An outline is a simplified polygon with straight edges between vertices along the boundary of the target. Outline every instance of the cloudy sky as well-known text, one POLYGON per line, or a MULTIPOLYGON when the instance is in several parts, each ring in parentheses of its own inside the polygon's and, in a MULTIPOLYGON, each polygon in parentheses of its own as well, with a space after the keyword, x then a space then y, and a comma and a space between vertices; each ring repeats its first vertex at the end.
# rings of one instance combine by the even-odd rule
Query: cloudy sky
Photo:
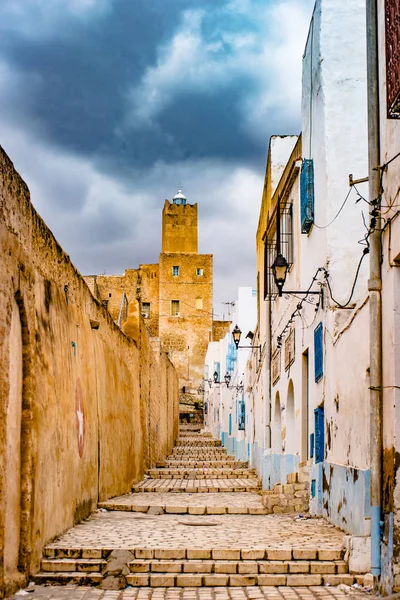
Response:
POLYGON ((300 132, 300 96, 301 60, 314 0, 0 0, 0 142, 28 184, 35 206, 82 273, 119 273, 140 263, 157 262, 160 249, 161 211, 165 198, 172 198, 179 182, 190 203, 199 202, 200 251, 214 254, 215 303, 234 300, 238 285, 255 285, 254 246, 269 135, 300 132))

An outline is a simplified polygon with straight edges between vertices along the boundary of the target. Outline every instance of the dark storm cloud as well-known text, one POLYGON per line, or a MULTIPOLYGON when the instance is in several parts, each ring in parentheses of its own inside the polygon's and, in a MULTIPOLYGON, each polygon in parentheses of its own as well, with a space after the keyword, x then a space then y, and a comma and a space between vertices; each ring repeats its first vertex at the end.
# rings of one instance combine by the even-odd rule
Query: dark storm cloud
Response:
POLYGON ((0 140, 31 188, 33 203, 82 272, 121 272, 138 264, 159 260, 161 211, 165 197, 172 197, 180 181, 190 202, 199 203, 200 231, 200 251, 214 253, 216 299, 233 299, 237 285, 254 285, 254 242, 269 134, 298 132, 300 105, 300 64, 311 0, 56 0, 2 0, 0 7, 0 140), (239 239, 241 251, 235 253, 239 239))
POLYGON ((53 143, 80 154, 102 157, 105 168, 109 156, 114 168, 118 167, 122 170, 134 165, 148 167, 158 160, 175 161, 194 157, 217 156, 247 160, 261 156, 262 148, 239 130, 240 117, 235 99, 249 82, 239 80, 230 82, 216 93, 187 91, 181 94, 158 115, 156 128, 133 131, 125 131, 123 137, 115 133, 126 109, 126 94, 129 87, 138 85, 145 69, 155 61, 158 44, 167 43, 176 27, 184 2, 176 0, 168 0, 168 11, 160 1, 121 1, 115 3, 110 11, 91 21, 77 24, 60 38, 33 39, 6 35, 0 46, 2 54, 14 67, 31 76, 35 74, 41 83, 32 90, 28 85, 19 91, 28 99, 26 108, 34 119, 44 124, 49 138, 53 143))

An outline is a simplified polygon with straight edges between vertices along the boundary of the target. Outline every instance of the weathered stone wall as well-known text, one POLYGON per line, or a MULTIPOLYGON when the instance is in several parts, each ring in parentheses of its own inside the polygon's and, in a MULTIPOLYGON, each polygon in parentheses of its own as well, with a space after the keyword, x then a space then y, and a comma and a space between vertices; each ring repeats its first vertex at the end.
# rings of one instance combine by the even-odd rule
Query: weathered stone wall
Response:
POLYGON ((163 211, 162 224, 162 253, 177 253, 181 252, 188 253, 198 253, 198 209, 197 204, 176 205, 166 200, 163 211))
MULTIPOLYGON (((212 333, 213 293, 212 270, 212 255, 206 254, 186 254, 181 253, 161 253, 159 265, 160 277, 160 302, 159 334, 163 348, 167 351, 177 370, 181 386, 190 389, 197 389, 203 380, 204 360, 208 343, 211 339, 212 333), (179 315, 172 315, 172 301, 179 301, 179 315), (179 267, 179 276, 173 276, 173 266, 179 267), (201 269, 201 275, 197 275, 197 269, 201 269)), ((184 205, 176 208, 186 208, 184 205)))
POLYGON ((226 321, 220 320, 218 321, 214 320, 212 324, 212 341, 217 342, 224 338, 225 336, 229 331, 231 323, 231 321, 226 321))
POLYGON ((1 255, 0 300, 0 594, 8 593, 38 569, 43 545, 90 514, 96 507, 97 501, 128 492, 133 482, 141 478, 146 467, 151 466, 172 447, 178 426, 178 381, 174 368, 165 354, 152 348, 137 303, 132 303, 124 328, 126 335, 117 327, 108 311, 92 294, 81 276, 30 203, 29 191, 0 147, 0 249, 1 255), (158 434, 153 445, 154 430, 158 434))

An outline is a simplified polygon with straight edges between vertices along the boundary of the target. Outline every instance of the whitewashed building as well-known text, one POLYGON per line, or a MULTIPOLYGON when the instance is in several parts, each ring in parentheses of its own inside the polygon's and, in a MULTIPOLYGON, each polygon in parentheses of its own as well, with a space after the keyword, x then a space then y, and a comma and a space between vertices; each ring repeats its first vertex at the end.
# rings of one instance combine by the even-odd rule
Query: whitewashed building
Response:
POLYGON ((369 336, 367 231, 363 219, 368 213, 368 190, 365 183, 350 186, 349 174, 356 180, 366 177, 368 167, 365 0, 316 0, 303 60, 302 109, 302 134, 299 138, 274 136, 270 143, 257 236, 258 306, 257 335, 263 350, 261 369, 249 373, 258 423, 263 422, 262 431, 256 432, 257 466, 266 489, 285 482, 288 474, 307 464, 310 472, 311 512, 324 516, 350 534, 350 569, 367 572, 370 564, 370 519, 371 515, 369 441, 369 336), (288 268, 281 295, 275 281, 273 268, 279 255, 288 268))
POLYGON ((235 303, 230 331, 221 341, 209 343, 205 360, 204 391, 204 417, 205 429, 221 439, 228 452, 235 455, 238 460, 251 461, 254 435, 254 418, 246 371, 247 362, 254 355, 259 356, 259 349, 241 348, 240 346, 252 346, 256 316, 256 292, 249 287, 239 287, 238 292, 238 298, 235 303), (232 330, 237 326, 242 332, 241 341, 237 350, 232 335, 232 330))

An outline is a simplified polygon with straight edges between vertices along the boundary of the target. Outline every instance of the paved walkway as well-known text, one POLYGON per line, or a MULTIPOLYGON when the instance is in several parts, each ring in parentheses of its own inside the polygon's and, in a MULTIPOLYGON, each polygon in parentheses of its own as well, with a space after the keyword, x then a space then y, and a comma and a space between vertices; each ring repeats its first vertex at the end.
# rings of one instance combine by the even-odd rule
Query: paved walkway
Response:
MULTIPOLYGON (((252 587, 239 587, 233 588, 225 587, 205 588, 130 588, 120 591, 105 591, 97 588, 78 586, 37 586, 34 593, 30 595, 32 599, 45 600, 248 600, 358 600, 364 600, 367 596, 361 592, 351 591, 337 587, 269 587, 262 586, 252 587)), ((12 596, 13 600, 20 600, 20 596, 12 596)))
MULTIPOLYGON (((260 495, 261 483, 255 472, 245 463, 228 456, 218 440, 190 431, 182 434, 171 456, 148 472, 144 480, 133 486, 133 493, 101 503, 97 512, 88 519, 70 530, 45 548, 41 572, 35 578, 36 583, 90 585, 113 591, 104 593, 101 589, 69 588, 72 600, 185 599, 229 599, 252 598, 326 600, 343 597, 343 590, 332 586, 362 583, 363 577, 350 576, 345 558, 345 534, 321 519, 298 519, 295 512, 283 515, 279 512, 299 510, 308 494, 308 480, 294 474, 286 486, 279 486, 264 498, 260 495), (204 469, 216 471, 215 477, 208 477, 204 469)), ((65 599, 65 588, 45 592, 39 587, 35 594, 58 600, 65 599)))
POLYGON ((66 548, 94 548, 113 549, 160 548, 171 547, 179 549, 188 548, 225 548, 229 549, 260 548, 267 550, 288 549, 334 550, 339 558, 343 547, 344 534, 321 519, 315 519, 295 521, 293 515, 218 515, 214 516, 166 515, 155 516, 146 514, 121 512, 97 513, 84 522, 76 526, 47 547, 47 549, 66 548))

